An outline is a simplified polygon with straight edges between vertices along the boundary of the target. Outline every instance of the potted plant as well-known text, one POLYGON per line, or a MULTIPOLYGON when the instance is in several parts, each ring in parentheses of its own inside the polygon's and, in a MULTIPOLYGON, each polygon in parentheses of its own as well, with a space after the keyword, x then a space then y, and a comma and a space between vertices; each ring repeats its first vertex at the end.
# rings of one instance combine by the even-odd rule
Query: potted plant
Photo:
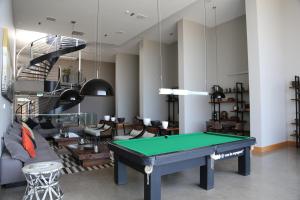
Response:
POLYGON ((63 76, 62 75, 63 79, 63 82, 69 82, 71 72, 71 68, 69 67, 70 68, 65 68, 62 70, 63 76))

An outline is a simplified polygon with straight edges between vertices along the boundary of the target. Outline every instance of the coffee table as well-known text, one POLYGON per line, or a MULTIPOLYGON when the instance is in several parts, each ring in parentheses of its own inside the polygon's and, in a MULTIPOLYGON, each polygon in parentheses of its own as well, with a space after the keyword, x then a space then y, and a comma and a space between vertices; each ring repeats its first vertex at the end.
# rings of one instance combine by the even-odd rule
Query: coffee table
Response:
POLYGON ((69 132, 68 135, 68 137, 64 137, 64 136, 59 134, 54 136, 53 138, 54 140, 54 145, 58 146, 59 147, 67 146, 67 145, 71 144, 78 143, 80 136, 78 134, 71 132, 69 132))
POLYGON ((107 146, 107 145, 104 144, 98 145, 99 152, 97 153, 95 153, 93 149, 87 148, 85 148, 85 145, 73 144, 69 144, 71 145, 67 145, 66 147, 71 153, 75 160, 84 167, 88 167, 98 165, 107 164, 105 163, 110 163, 109 150, 107 146))

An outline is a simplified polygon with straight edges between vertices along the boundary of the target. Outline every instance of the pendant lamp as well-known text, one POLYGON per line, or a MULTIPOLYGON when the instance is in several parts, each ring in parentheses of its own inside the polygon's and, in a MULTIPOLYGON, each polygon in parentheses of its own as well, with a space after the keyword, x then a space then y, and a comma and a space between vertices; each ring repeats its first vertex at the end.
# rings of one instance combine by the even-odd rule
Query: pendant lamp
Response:
MULTIPOLYGON (((73 89, 72 85, 71 83, 71 88, 69 89, 64 90, 60 95, 60 99, 61 101, 65 101, 72 102, 79 101, 83 98, 80 95, 78 90, 73 89)), ((71 21, 72 27, 72 31, 73 29, 72 34, 74 31, 74 27, 76 22, 75 21, 71 21)), ((72 41, 73 39, 73 33, 72 35, 72 41)))
POLYGON ((82 98, 77 90, 72 89, 69 89, 65 90, 61 93, 60 98, 60 100, 65 101, 73 102, 78 101, 80 101, 82 98))
POLYGON ((99 68, 101 65, 101 41, 99 41, 99 23, 101 22, 99 19, 100 13, 99 15, 100 9, 100 0, 98 0, 97 9, 97 28, 96 33, 97 37, 96 42, 96 63, 97 73, 97 77, 96 79, 92 79, 86 82, 83 86, 80 92, 80 95, 91 96, 113 96, 113 89, 111 85, 106 81, 102 79, 99 79, 98 75, 99 73, 99 68), (99 43, 100 49, 100 55, 97 54, 99 54, 98 45, 99 43))
MULTIPOLYGON (((217 7, 215 6, 213 6, 214 13, 215 19, 215 33, 216 47, 215 45, 216 51, 216 75, 217 81, 219 80, 218 75, 218 41, 217 24, 217 7)), ((225 95, 222 88, 218 85, 214 85, 212 88, 213 94, 212 92, 212 97, 216 99, 226 98, 225 97, 225 95)))

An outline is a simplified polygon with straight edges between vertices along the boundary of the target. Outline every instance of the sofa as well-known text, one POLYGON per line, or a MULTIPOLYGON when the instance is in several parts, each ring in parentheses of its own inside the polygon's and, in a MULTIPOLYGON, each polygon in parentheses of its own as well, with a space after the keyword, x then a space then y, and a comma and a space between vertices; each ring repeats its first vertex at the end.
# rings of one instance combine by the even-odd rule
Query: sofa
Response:
POLYGON ((61 160, 58 156, 50 146, 47 140, 39 133, 39 129, 33 129, 34 136, 36 145, 36 157, 31 159, 29 155, 26 155, 27 152, 22 148, 21 131, 21 124, 15 121, 8 129, 6 134, 4 136, 2 142, 4 142, 1 156, 0 161, 0 184, 1 186, 5 185, 9 185, 25 181, 25 178, 22 172, 22 167, 32 163, 48 161, 54 161, 61 162, 61 160))

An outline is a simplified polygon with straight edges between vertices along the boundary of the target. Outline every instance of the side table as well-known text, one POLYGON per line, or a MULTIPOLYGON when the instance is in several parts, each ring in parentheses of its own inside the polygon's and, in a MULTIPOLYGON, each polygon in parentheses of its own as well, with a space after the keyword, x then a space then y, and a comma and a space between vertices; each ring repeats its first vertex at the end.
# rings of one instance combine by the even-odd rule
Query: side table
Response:
POLYGON ((26 190, 22 200, 32 199, 41 200, 47 199, 54 200, 61 200, 63 196, 63 192, 62 191, 59 184, 59 179, 61 175, 60 169, 64 166, 58 162, 40 162, 23 166, 22 170, 25 176, 27 183, 26 190))

